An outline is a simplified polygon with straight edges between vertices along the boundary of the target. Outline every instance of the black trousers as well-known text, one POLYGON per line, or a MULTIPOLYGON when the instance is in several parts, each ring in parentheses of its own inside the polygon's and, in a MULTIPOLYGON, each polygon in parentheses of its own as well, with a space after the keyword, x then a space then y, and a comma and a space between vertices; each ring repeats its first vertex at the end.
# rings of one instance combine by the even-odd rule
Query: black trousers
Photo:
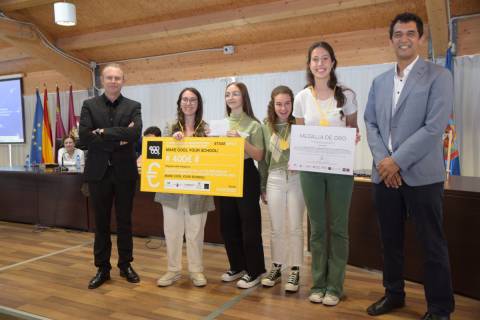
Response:
POLYGON ((244 166, 243 197, 239 198, 229 197, 220 197, 220 225, 231 270, 238 271, 245 270, 251 277, 255 278, 265 272, 265 267, 263 247, 261 232, 261 214, 259 202, 260 194, 260 180, 258 171, 252 159, 245 159, 244 166))
POLYGON ((118 267, 123 268, 128 267, 133 258, 132 253, 133 249, 131 216, 133 204, 133 199, 136 188, 136 180, 124 181, 119 180, 115 175, 113 167, 109 167, 106 172, 104 177, 99 182, 89 182, 90 199, 92 202, 95 213, 95 221, 96 225, 94 247, 94 258, 95 266, 102 269, 111 269, 110 259, 112 246, 110 234, 110 226, 112 206, 115 204, 115 209, 117 229, 118 267))
POLYGON ((443 183, 439 183, 414 187, 403 184, 399 189, 387 188, 384 183, 374 184, 374 200, 378 215, 383 251, 384 268, 383 273, 383 283, 388 297, 397 300, 403 300, 405 297, 403 271, 404 263, 404 230, 406 218, 412 219, 415 226, 418 245, 423 250, 424 276, 424 287, 429 312, 436 315, 448 315, 454 311, 454 303, 447 243, 443 231, 443 183))

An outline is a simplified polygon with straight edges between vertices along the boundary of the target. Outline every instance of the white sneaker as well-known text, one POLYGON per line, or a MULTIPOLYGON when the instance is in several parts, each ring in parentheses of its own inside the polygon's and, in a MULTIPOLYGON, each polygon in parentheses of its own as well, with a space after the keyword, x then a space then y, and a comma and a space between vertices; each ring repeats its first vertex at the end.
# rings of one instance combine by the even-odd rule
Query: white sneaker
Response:
POLYGON ((241 279, 236 283, 237 287, 244 289, 247 289, 259 284, 260 283, 261 275, 260 275, 253 279, 248 274, 244 274, 241 279))
POLYGON ((281 265, 272 265, 272 268, 267 276, 261 280, 262 285, 265 286, 272 287, 277 283, 281 281, 281 265))
POLYGON ((235 271, 229 270, 222 274, 221 279, 222 281, 226 282, 230 282, 240 278, 241 277, 245 274, 245 271, 235 271))
POLYGON ((190 278, 195 286, 200 287, 202 287, 206 285, 207 284, 207 280, 203 273, 199 272, 191 272, 190 274, 190 278))
POLYGON ((313 292, 315 293, 311 293, 309 297, 309 301, 315 303, 322 303, 323 300, 325 295, 323 292, 313 292))
POLYGON ((291 270, 287 282, 285 286, 285 291, 292 292, 297 292, 299 287, 299 275, 300 271, 298 270, 291 270))
POLYGON ((323 301, 323 305, 330 306, 335 306, 339 303, 340 299, 335 295, 328 293, 324 296, 323 301))
POLYGON ((164 287, 172 285, 174 282, 181 278, 181 276, 180 272, 175 272, 169 271, 167 272, 157 280, 157 286, 164 287))

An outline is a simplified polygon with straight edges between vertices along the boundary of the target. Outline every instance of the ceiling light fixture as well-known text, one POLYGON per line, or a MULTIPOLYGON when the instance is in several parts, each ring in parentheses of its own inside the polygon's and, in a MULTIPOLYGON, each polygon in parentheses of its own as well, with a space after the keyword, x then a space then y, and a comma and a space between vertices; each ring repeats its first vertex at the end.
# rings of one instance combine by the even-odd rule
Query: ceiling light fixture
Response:
POLYGON ((73 3, 63 2, 57 2, 55 3, 54 4, 54 13, 55 23, 62 26, 75 26, 76 24, 76 9, 74 4, 73 3))

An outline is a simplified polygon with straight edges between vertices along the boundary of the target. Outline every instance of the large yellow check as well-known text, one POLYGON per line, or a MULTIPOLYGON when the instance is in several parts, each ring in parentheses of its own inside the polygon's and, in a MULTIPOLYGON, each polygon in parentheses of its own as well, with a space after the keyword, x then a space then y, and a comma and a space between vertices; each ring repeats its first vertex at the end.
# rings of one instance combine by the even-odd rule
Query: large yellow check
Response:
POLYGON ((234 197, 243 197, 244 138, 213 137, 199 138, 193 137, 179 140, 169 137, 155 138, 157 137, 148 138, 144 137, 142 147, 141 191, 187 194, 227 196, 234 197))

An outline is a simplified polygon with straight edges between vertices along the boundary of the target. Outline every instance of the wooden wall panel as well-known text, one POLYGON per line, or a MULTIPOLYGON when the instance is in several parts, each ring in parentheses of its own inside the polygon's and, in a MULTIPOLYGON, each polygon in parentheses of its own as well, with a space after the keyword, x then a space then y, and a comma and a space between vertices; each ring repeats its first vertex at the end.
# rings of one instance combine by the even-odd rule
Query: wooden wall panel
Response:
POLYGON ((24 92, 25 95, 29 95, 34 94, 36 87, 42 90, 45 83, 49 93, 56 91, 56 85, 58 85, 61 91, 67 91, 71 83, 73 86, 74 90, 83 90, 88 89, 71 82, 71 80, 65 77, 61 74, 53 70, 46 70, 42 71, 33 72, 26 74, 23 80, 24 92))
POLYGON ((24 68, 33 72, 48 69, 48 67, 38 59, 31 58, 27 57, 28 58, 23 58, 19 59, 4 61, 0 61, 0 70, 2 70, 1 75, 15 74, 20 73, 18 70, 23 70, 24 68))
MULTIPOLYGON (((306 50, 312 42, 320 40, 320 37, 308 37, 291 40, 286 40, 250 45, 238 46, 234 55, 225 55, 221 52, 210 52, 151 60, 146 63, 140 61, 124 64, 129 83, 144 83, 180 81, 184 80, 258 73, 287 71, 303 69, 305 64, 306 50)), ((360 39, 365 37, 366 32, 357 32, 350 35, 352 43, 346 47, 362 48, 360 39)), ((338 39, 336 45, 343 48, 348 40, 339 35, 334 38, 338 39)), ((343 49, 339 49, 337 58, 341 61, 343 49)), ((384 42, 379 46, 385 46, 384 42)), ((325 37, 327 41, 332 40, 325 37)))
POLYGON ((480 17, 474 17, 458 21, 458 26, 457 33, 458 37, 457 46, 457 55, 465 55, 480 54, 480 17))
MULTIPOLYGON (((225 55, 221 52, 207 52, 131 62, 124 64, 128 85, 169 82, 249 74, 301 70, 305 68, 306 56, 307 49, 314 41, 323 40, 330 42, 335 49, 340 66, 348 66, 391 62, 395 60, 388 37, 388 31, 386 28, 357 31, 328 35, 323 38, 317 36, 247 45, 237 46, 235 55, 225 55)), ((480 54, 480 17, 459 21, 458 36, 458 55, 473 54, 480 54)), ((68 87, 70 80, 53 71, 43 71, 38 67, 36 72, 28 73, 24 80, 25 94, 32 94, 37 86, 39 87, 46 83, 49 91, 53 91, 57 82, 62 89, 68 87)), ((421 53, 423 57, 427 57, 427 47, 426 41, 421 53)), ((76 90, 86 89, 74 84, 76 90)))
POLYGON ((28 55, 15 47, 5 47, 7 48, 0 49, 0 62, 10 61, 29 57, 28 55))
MULTIPOLYGON (((141 83, 172 82, 185 80, 260 73, 300 70, 305 68, 307 48, 315 41, 324 40, 331 43, 336 52, 338 62, 340 66, 347 66, 390 62, 395 60, 388 38, 388 31, 386 28, 350 32, 322 37, 316 36, 251 45, 238 46, 234 55, 225 55, 221 52, 215 52, 201 53, 187 56, 169 57, 151 60, 146 63, 141 61, 126 63, 125 67, 128 83, 141 83)), ((426 46, 422 52, 423 57, 427 55, 426 46)))
MULTIPOLYGON (((115 39, 122 38, 117 34, 108 32, 90 35, 83 39, 62 38, 56 43, 61 47, 72 52, 83 54, 87 59, 102 62, 125 59, 129 57, 139 57, 161 55, 177 52, 189 51, 201 48, 217 48, 227 44, 234 44, 238 46, 302 38, 309 36, 321 37, 331 34, 339 34, 388 26, 396 12, 401 12, 407 9, 417 13, 426 20, 426 14, 423 1, 408 1, 403 2, 396 1, 358 9, 349 9, 319 14, 314 14, 303 16, 249 24, 242 23, 224 28, 214 28, 207 33, 203 32, 191 32, 183 33, 178 29, 173 31, 174 36, 162 37, 154 37, 147 39, 125 43, 119 39, 119 43, 109 45, 103 39, 115 39), (82 49, 89 40, 100 45, 82 49)), ((152 34, 145 29, 141 29, 134 32, 128 28, 116 31, 122 34, 134 34, 142 30, 147 34, 152 34)), ((149 28, 148 25, 141 28, 149 28)))

